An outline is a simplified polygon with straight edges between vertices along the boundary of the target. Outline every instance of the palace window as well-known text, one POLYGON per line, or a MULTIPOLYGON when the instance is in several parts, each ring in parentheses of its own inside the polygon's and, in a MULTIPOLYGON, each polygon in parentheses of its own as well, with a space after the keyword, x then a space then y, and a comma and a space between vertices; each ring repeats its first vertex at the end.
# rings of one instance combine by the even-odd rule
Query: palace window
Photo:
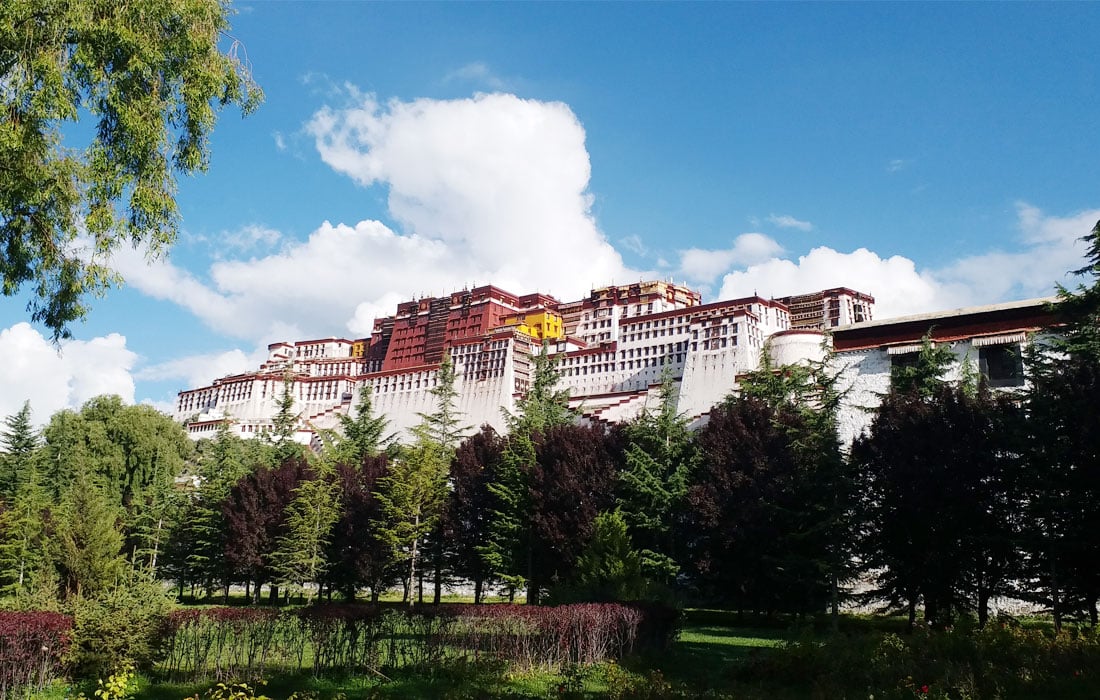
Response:
POLYGON ((979 368, 982 375, 987 379, 989 386, 997 388, 1022 386, 1024 382, 1021 347, 1017 342, 1012 344, 990 345, 979 348, 979 368))

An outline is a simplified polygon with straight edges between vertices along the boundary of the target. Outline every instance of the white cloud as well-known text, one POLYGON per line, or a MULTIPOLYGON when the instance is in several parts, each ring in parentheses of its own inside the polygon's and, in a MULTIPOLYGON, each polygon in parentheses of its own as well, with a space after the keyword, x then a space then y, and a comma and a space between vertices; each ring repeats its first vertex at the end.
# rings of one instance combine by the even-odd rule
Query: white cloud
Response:
POLYGON ((781 215, 771 214, 767 220, 774 225, 783 228, 791 228, 807 232, 813 230, 813 224, 808 221, 803 221, 789 215, 781 215))
POLYGON ((281 232, 258 224, 250 224, 236 231, 224 232, 218 242, 220 247, 240 251, 249 251, 257 248, 274 246, 281 238, 281 232))
POLYGON ((781 253, 783 249, 776 241, 761 233, 746 233, 737 236, 730 249, 710 250, 695 248, 679 251, 680 261, 678 273, 688 279, 697 282, 710 282, 723 273, 736 266, 749 266, 770 259, 781 253))
POLYGON ((1012 252, 996 251, 962 258, 942 268, 920 270, 912 260, 899 256, 884 258, 864 248, 846 254, 827 247, 817 247, 795 261, 776 258, 729 273, 724 278, 719 298, 735 298, 757 292, 764 296, 780 296, 839 286, 846 286, 875 295, 877 318, 1047 295, 1052 293, 1056 282, 1068 285, 1076 284, 1067 271, 1081 266, 1085 249, 1079 238, 1089 232, 1100 217, 1100 209, 1087 210, 1067 217, 1047 216, 1033 206, 1020 203, 1017 208, 1021 234, 1018 249, 1012 252))
POLYGON ((649 249, 638 235, 634 234, 619 239, 619 244, 624 248, 640 256, 645 256, 649 254, 649 249))
POLYGON ((255 370, 267 357, 267 346, 261 346, 251 353, 236 349, 220 352, 192 355, 141 368, 135 374, 136 379, 158 381, 170 379, 185 379, 188 388, 195 388, 209 384, 212 379, 255 370))
POLYGON ((874 295, 876 300, 875 316, 881 318, 951 306, 951 302, 942 297, 942 291, 936 281, 926 274, 920 273, 912 261, 900 256, 884 258, 864 248, 848 253, 842 253, 826 247, 817 247, 795 261, 777 258, 725 275, 718 297, 724 299, 743 297, 756 293, 765 297, 781 296, 815 291, 832 287, 845 286, 874 295))
POLYGON ((592 287, 651 274, 629 270, 597 226, 591 213, 590 168, 583 127, 568 106, 498 94, 455 100, 390 101, 385 106, 349 87, 352 105, 341 109, 327 107, 317 112, 307 126, 325 163, 365 186, 379 183, 389 187, 389 212, 403 226, 400 233, 372 219, 352 225, 324 222, 305 241, 284 244, 279 252, 248 260, 222 260, 210 266, 208 283, 164 260, 148 265, 139 251, 120 250, 114 261, 130 285, 151 296, 180 304, 221 333, 258 342, 331 334, 339 327, 366 334, 375 313, 393 313, 393 301, 421 294, 441 294, 471 284, 491 283, 519 293, 543 289, 565 298, 579 298, 592 287))
POLYGON ((0 366, 0 385, 5 388, 0 394, 0 415, 11 415, 19 410, 25 400, 30 400, 34 422, 44 424, 54 412, 66 408, 78 408, 87 400, 100 394, 118 394, 126 403, 133 403, 135 388, 131 370, 137 358, 136 354, 126 348, 126 337, 116 334, 85 340, 64 341, 58 349, 27 323, 19 323, 0 331, 0 355, 6 359, 0 366))
POLYGON ((894 173, 892 172, 897 172, 903 169, 908 166, 908 161, 901 159, 896 158, 889 161, 886 167, 887 172, 894 173))
POLYGON ((474 82, 488 87, 494 90, 502 90, 505 86, 503 81, 495 75, 486 63, 479 61, 474 61, 448 73, 444 78, 444 82, 461 81, 474 82))
POLYGON ((281 132, 275 130, 272 134, 276 148, 280 151, 286 151, 287 145, 285 138, 281 132))

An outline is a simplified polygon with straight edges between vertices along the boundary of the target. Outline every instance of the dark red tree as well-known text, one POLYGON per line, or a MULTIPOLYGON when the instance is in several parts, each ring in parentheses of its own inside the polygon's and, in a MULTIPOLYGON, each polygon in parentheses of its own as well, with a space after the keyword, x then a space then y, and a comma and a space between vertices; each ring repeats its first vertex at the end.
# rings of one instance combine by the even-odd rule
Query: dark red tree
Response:
MULTIPOLYGON (((600 426, 565 425, 551 428, 536 438, 536 461, 531 470, 529 484, 531 503, 529 565, 530 590, 536 595, 545 588, 568 580, 572 573, 578 556, 590 538, 597 513, 613 508, 617 468, 622 461, 621 443, 600 426)), ((536 605, 539 600, 528 600, 536 605)))
POLYGON ((708 425, 697 436, 702 461, 689 487, 683 537, 700 594, 707 598, 747 610, 769 613, 823 610, 830 591, 821 561, 827 550, 827 531, 815 501, 830 494, 814 494, 815 466, 812 455, 796 449, 791 436, 805 432, 800 413, 788 407, 774 408, 761 399, 741 396, 713 408, 708 425))
POLYGON ((384 453, 374 456, 364 457, 358 466, 339 464, 336 469, 336 478, 343 496, 344 509, 333 528, 331 541, 327 549, 329 567, 326 578, 329 585, 349 599, 353 599, 357 591, 364 587, 370 588, 372 601, 377 601, 378 595, 394 581, 393 556, 390 547, 375 538, 372 522, 380 520, 383 516, 380 504, 375 494, 378 481, 389 473, 388 458, 384 453))
MULTIPOLYGON (((234 574, 254 584, 253 597, 258 603, 261 586, 273 578, 270 558, 284 529, 286 507, 293 499, 295 490, 301 481, 314 477, 308 463, 300 459, 288 459, 276 468, 262 467, 240 479, 221 506, 226 521, 228 533, 225 556, 234 574)), ((277 587, 271 586, 272 601, 278 598, 277 587)))
POLYGON ((451 489, 443 518, 443 532, 449 565, 451 573, 474 582, 475 603, 481 602, 485 582, 489 580, 493 573, 483 557, 482 549, 489 536, 489 523, 493 514, 492 503, 488 487, 504 449, 503 440, 492 427, 485 425, 479 432, 464 440, 457 450, 451 465, 451 489))

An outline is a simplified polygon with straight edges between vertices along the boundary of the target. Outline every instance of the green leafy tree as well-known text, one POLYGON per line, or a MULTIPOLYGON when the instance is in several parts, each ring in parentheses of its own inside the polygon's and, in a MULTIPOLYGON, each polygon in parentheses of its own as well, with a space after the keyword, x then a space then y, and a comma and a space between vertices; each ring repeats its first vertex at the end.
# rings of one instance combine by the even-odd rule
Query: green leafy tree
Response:
POLYGON ((165 540, 172 511, 178 506, 173 481, 184 469, 193 447, 182 427, 169 417, 146 405, 127 406, 116 396, 98 396, 86 402, 77 415, 67 410, 55 414, 45 429, 46 447, 42 465, 45 487, 59 498, 76 474, 85 469, 102 487, 105 496, 122 509, 128 556, 143 566, 153 565, 165 540))
POLYGON ((5 127, 0 132, 0 273, 3 293, 9 297, 28 284, 33 291, 27 307, 34 321, 43 323, 57 338, 70 336, 69 323, 86 315, 88 296, 101 293, 116 280, 105 259, 123 243, 146 246, 152 256, 160 255, 176 238, 179 220, 175 196, 176 176, 205 170, 209 161, 208 141, 219 107, 234 103, 249 113, 262 98, 234 40, 224 53, 219 46, 226 37, 228 7, 220 0, 150 0, 140 3, 9 0, 0 5, 0 107, 5 127), (72 124, 90 118, 89 140, 85 147, 65 143, 75 133, 72 124))

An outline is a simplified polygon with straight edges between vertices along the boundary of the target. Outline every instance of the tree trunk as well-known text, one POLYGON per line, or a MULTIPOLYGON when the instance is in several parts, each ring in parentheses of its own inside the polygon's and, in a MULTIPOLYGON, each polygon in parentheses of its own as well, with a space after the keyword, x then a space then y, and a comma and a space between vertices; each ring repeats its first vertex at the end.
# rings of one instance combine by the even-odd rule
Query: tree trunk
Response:
MULTIPOLYGON (((412 542, 411 555, 410 556, 408 603, 411 608, 415 602, 412 594, 412 587, 416 581, 416 565, 418 553, 418 538, 414 538, 412 542)), ((414 529, 419 529, 420 519, 419 512, 414 518, 414 529)))
POLYGON ((527 605, 539 605, 539 582, 535 580, 533 554, 533 549, 529 543, 526 549, 527 559, 527 580, 528 584, 527 591, 527 605))
POLYGON ((474 604, 477 605, 481 604, 482 600, 482 587, 483 583, 481 579, 477 578, 474 583, 475 583, 474 590, 474 604))
POLYGON ((438 538, 435 549, 434 576, 434 585, 433 604, 438 606, 441 602, 442 572, 442 539, 438 538))
POLYGON ((839 631, 839 586, 838 575, 834 572, 831 578, 831 629, 834 634, 839 631))

